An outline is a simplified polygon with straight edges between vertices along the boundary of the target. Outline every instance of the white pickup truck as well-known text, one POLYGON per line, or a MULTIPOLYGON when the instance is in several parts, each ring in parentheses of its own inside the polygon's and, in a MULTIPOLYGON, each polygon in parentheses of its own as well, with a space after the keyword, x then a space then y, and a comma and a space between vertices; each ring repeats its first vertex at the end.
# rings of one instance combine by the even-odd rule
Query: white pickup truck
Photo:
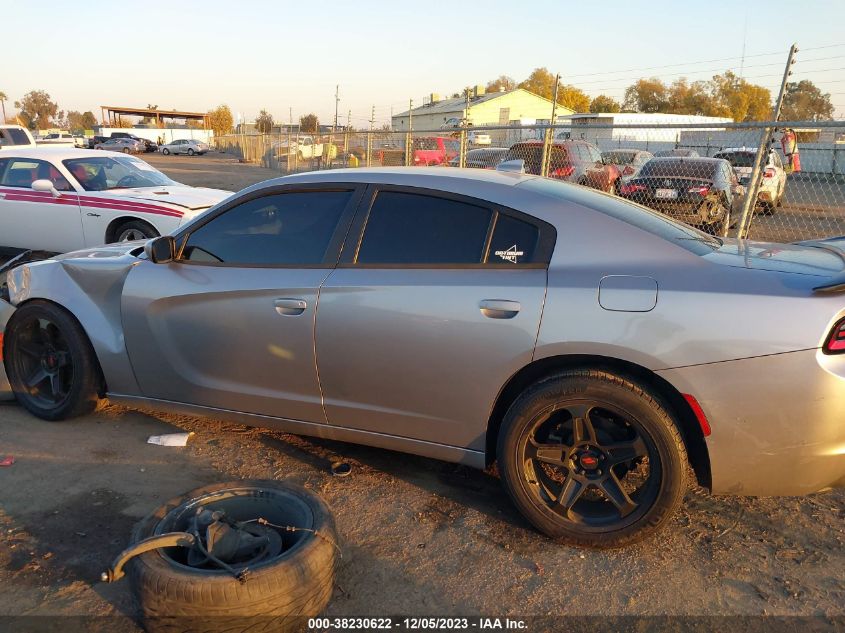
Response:
POLYGON ((4 147, 15 147, 19 148, 26 147, 35 147, 36 143, 31 134, 27 129, 19 125, 7 124, 0 124, 0 150, 4 147))
POLYGON ((83 147, 82 141, 83 141, 82 137, 77 137, 68 132, 52 132, 54 133, 49 133, 41 139, 37 140, 37 145, 53 146, 83 147))

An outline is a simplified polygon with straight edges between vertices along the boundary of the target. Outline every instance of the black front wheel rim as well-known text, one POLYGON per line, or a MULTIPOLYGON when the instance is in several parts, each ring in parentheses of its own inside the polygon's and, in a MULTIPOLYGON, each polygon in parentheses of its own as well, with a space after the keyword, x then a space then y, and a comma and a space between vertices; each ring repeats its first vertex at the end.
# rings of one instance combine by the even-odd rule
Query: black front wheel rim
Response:
POLYGON ((662 470, 660 457, 653 439, 634 415, 607 403, 581 399, 574 399, 558 403, 536 416, 526 428, 520 446, 523 479, 535 503, 554 515, 556 520, 574 531, 602 532, 621 529, 635 523, 645 515, 657 499, 661 486, 662 470))
POLYGON ((69 398, 74 379, 74 370, 70 351, 67 341, 55 323, 45 318, 31 317, 19 326, 10 356, 22 390, 22 395, 41 407, 53 409, 60 407, 69 398))

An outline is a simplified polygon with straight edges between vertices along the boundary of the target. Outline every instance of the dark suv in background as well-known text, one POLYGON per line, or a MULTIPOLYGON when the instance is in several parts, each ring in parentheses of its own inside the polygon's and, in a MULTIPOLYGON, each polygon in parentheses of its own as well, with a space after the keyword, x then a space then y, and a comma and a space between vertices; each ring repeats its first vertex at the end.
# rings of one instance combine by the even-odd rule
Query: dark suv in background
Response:
MULTIPOLYGON (((548 177, 588 186, 611 193, 619 191, 621 171, 616 165, 604 163, 599 149, 593 144, 580 140, 555 139, 551 147, 548 177)), ((509 150, 505 159, 507 161, 520 159, 524 161, 526 173, 541 174, 542 151, 543 143, 540 139, 515 143, 509 150)))

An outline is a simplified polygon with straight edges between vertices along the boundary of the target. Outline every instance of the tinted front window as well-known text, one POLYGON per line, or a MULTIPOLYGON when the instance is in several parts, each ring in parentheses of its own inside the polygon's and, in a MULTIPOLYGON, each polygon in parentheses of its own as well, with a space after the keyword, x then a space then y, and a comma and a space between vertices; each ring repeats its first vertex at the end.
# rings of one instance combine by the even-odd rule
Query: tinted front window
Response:
POLYGON ((79 182, 86 191, 98 191, 121 188, 152 187, 174 185, 178 184, 142 160, 127 156, 112 157, 108 156, 93 156, 84 158, 64 160, 63 164, 79 182))
POLYGON ((499 213, 495 226, 487 260, 490 263, 496 263, 509 262, 513 264, 526 263, 531 263, 535 261, 534 257, 537 249, 540 234, 537 226, 499 213))
POLYGON ((425 195, 384 191, 379 193, 371 208, 357 257, 358 263, 385 264, 468 264, 481 262, 492 213, 489 209, 453 200, 425 195))
POLYGON ((327 258, 330 243, 352 194, 349 190, 333 192, 296 192, 266 196, 251 200, 232 208, 191 232, 183 251, 183 259, 192 261, 250 265, 311 265, 324 263, 327 258))
POLYGON ((602 156, 607 164, 624 165, 632 163, 637 155, 637 152, 612 151, 603 153, 602 156))

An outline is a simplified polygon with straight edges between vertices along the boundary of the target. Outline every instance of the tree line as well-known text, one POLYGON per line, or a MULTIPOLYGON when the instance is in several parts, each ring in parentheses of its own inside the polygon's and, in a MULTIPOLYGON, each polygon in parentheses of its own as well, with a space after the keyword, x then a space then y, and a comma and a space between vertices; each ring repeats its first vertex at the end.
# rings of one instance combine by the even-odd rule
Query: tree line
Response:
MULTIPOLYGON (((561 82, 558 88, 557 103, 578 113, 633 112, 681 114, 726 117, 738 122, 769 120, 772 114, 773 102, 771 93, 767 88, 751 83, 729 70, 708 80, 689 82, 685 77, 668 84, 656 77, 639 79, 626 88, 622 102, 603 94, 591 98, 579 87, 561 82)), ((809 121, 832 120, 834 111, 829 94, 823 92, 809 80, 787 83, 780 120, 809 121)), ((528 77, 519 83, 508 75, 501 75, 486 84, 486 91, 511 90, 515 88, 522 88, 547 99, 553 99, 556 77, 545 67, 535 68, 528 77)), ((453 97, 462 96, 456 92, 453 97)))

